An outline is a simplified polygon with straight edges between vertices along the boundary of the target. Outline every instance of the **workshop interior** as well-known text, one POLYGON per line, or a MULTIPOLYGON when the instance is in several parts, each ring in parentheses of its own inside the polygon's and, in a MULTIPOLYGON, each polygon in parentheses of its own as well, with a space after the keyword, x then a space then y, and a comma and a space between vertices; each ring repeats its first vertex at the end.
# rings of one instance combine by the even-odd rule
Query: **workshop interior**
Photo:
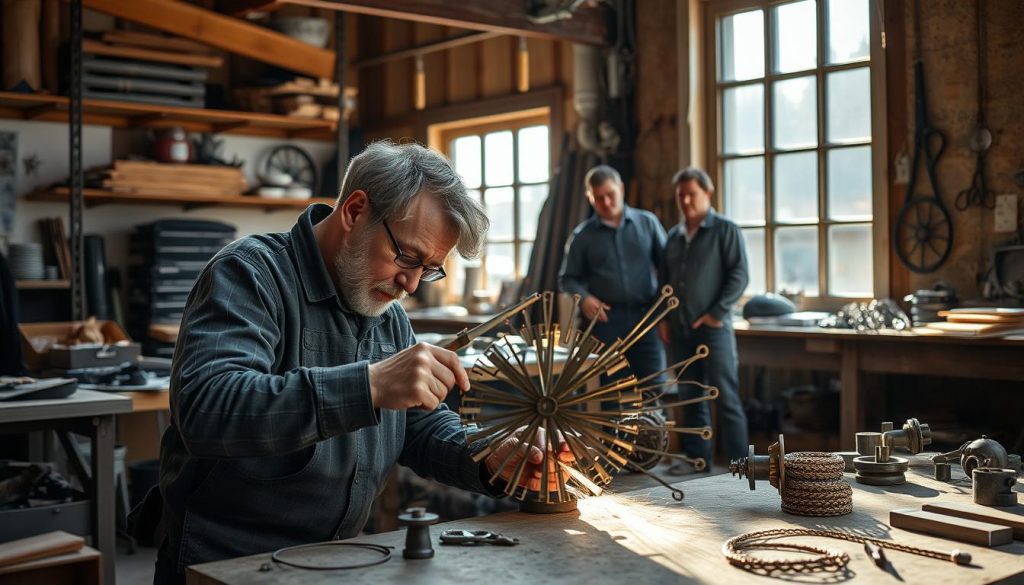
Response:
POLYGON ((0 584, 452 583, 496 576, 525 583, 1024 583, 1024 222, 1024 1, 997 0, 0 0, 0 584))

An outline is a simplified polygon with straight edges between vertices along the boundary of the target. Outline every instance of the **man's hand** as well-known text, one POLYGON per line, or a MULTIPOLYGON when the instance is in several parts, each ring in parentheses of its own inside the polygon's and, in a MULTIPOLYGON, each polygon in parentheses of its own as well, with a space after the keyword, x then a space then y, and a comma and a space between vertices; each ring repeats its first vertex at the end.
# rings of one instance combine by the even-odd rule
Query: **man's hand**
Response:
POLYGON ((580 305, 580 308, 585 318, 592 321, 596 314, 599 322, 607 322, 608 318, 606 312, 612 308, 596 297, 591 295, 583 299, 580 305))
POLYGON ((418 343, 389 358, 369 365, 369 379, 372 404, 376 408, 400 410, 414 408, 432 411, 442 402, 452 387, 457 384, 464 392, 470 387, 468 376, 454 352, 425 343, 418 343))
POLYGON ((723 322, 706 313, 697 319, 692 325, 692 329, 697 329, 703 325, 706 325, 712 328, 717 329, 723 327, 723 322))
MULTIPOLYGON (((513 452, 499 475, 506 483, 510 481, 525 453, 527 461, 517 487, 524 487, 533 491, 540 491, 543 477, 543 450, 547 444, 544 428, 539 428, 532 444, 528 449, 524 448, 522 435, 525 433, 526 427, 520 427, 510 436, 502 441, 485 460, 485 466, 489 474, 494 474, 510 452, 513 452)), ((548 464, 548 491, 558 491, 558 461, 570 464, 576 461, 568 446, 559 433, 558 437, 557 456, 549 455, 548 464)), ((568 481, 569 475, 562 469, 563 478, 568 481)))

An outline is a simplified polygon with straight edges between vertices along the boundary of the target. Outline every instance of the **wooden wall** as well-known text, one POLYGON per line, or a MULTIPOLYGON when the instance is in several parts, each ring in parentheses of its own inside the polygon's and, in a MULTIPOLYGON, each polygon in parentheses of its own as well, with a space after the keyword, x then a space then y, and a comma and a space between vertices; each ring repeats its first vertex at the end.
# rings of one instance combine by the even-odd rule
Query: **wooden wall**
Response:
POLYGON ((636 101, 637 140, 635 150, 636 180, 629 192, 629 204, 655 212, 667 227, 678 222, 678 213, 670 180, 679 167, 678 76, 686 73, 680 66, 677 48, 678 32, 675 25, 677 0, 643 0, 636 3, 637 52, 636 101))
MULTIPOLYGON (((417 136, 418 118, 431 110, 516 94, 518 36, 502 36, 424 55, 424 69, 426 76, 426 112, 415 111, 415 61, 408 58, 359 69, 360 111, 359 124, 364 132, 364 140, 384 138, 425 140, 425 136, 417 136)), ((467 30, 436 25, 359 15, 350 18, 357 22, 358 40, 354 61, 466 34, 467 30)), ((571 128, 574 117, 571 105, 572 93, 572 44, 529 37, 527 41, 530 56, 529 65, 530 91, 561 85, 564 89, 563 118, 566 128, 571 128)))
MULTIPOLYGON (((993 211, 975 207, 963 212, 954 209, 954 200, 958 192, 970 185, 976 159, 968 147, 968 137, 975 125, 977 104, 976 0, 930 0, 922 5, 922 56, 925 72, 927 104, 931 124, 946 135, 947 147, 937 166, 939 188, 954 221, 954 246, 948 261, 932 274, 907 273, 894 257, 894 271, 904 270, 893 281, 893 297, 920 288, 931 288, 936 281, 944 281, 954 286, 961 300, 977 298, 982 294, 975 275, 984 271, 994 246, 1011 237, 1013 233, 994 233, 993 211)), ((1012 175, 1024 165, 1024 2, 1001 0, 984 0, 987 13, 987 124, 993 135, 993 143, 987 155, 987 185, 996 193, 1015 193, 1021 195, 1023 190, 1013 182, 1012 175)), ((905 77, 905 92, 890 96, 890 107, 897 106, 905 111, 907 149, 912 149, 914 110, 913 72, 915 36, 913 22, 913 1, 886 3, 902 10, 906 55, 902 70, 905 77)), ((893 185, 891 208, 899 209, 905 193, 905 185, 893 185)), ((889 152, 895 157, 902 145, 895 145, 889 152)))

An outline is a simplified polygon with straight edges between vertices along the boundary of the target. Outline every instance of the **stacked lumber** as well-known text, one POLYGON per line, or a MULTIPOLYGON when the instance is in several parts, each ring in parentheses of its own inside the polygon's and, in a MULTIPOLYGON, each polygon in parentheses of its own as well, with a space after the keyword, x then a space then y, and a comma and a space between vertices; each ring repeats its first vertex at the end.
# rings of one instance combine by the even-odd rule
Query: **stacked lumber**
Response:
POLYGON ((942 335, 960 337, 986 338, 991 337, 1002 337, 1010 335, 1024 335, 1024 309, 1016 308, 977 307, 975 308, 959 308, 938 312, 939 317, 944 317, 947 321, 930 323, 923 327, 918 327, 913 330, 917 333, 928 335, 942 335))
POLYGON ((62 217, 42 218, 38 220, 43 237, 45 260, 46 265, 56 265, 59 269, 59 277, 63 279, 71 279, 71 255, 62 217))
MULTIPOLYGON (((315 80, 307 78, 299 77, 293 80, 271 87, 240 88, 235 90, 235 101, 237 106, 245 110, 257 112, 282 114, 297 117, 337 121, 341 114, 337 105, 339 88, 337 83, 326 79, 315 80)), ((351 112, 357 92, 356 88, 346 88, 346 117, 351 112)))
POLYGON ((156 105, 203 107, 205 100, 205 84, 208 69, 222 66, 223 58, 212 54, 204 45, 180 38, 133 31, 114 30, 106 32, 98 39, 83 40, 83 94, 88 98, 138 102, 156 105))
POLYGON ((145 196, 176 195, 237 196, 249 189, 241 168, 224 166, 191 164, 173 164, 126 160, 118 160, 105 174, 102 184, 103 188, 118 192, 145 196))

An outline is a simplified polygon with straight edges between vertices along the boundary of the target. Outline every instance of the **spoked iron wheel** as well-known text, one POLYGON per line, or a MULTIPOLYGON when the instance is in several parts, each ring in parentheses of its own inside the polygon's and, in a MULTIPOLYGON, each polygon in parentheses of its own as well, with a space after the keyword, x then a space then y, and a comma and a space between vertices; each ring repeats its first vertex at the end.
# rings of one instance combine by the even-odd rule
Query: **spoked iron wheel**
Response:
POLYGON ((931 272, 943 264, 951 253, 953 237, 953 224, 948 211, 932 197, 916 197, 907 201, 898 214, 893 236, 893 243, 899 257, 909 269, 921 273, 931 272))

